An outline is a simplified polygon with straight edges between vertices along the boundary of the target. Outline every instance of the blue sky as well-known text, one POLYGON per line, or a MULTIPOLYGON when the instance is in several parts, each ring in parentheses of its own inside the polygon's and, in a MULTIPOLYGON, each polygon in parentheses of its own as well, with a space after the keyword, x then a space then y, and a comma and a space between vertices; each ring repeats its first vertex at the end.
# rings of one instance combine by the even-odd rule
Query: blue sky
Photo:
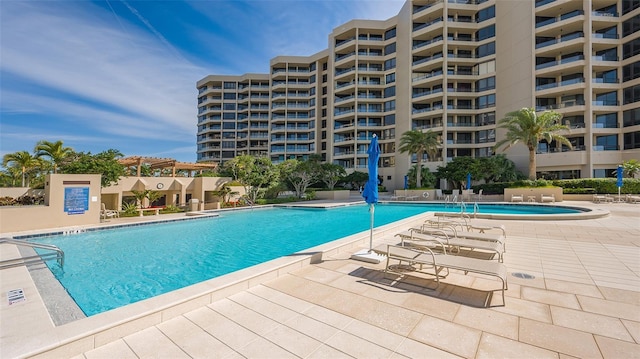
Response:
POLYGON ((210 74, 267 73, 270 59, 280 55, 308 56, 327 48, 328 34, 336 27, 353 19, 387 19, 398 14, 404 0, 260 0, 134 1, 130 0, 76 1, 56 1, 0 0, 0 155, 23 150, 32 151, 37 141, 61 141, 75 150, 96 153, 112 148, 120 150, 125 156, 137 155, 172 158, 193 163, 196 159, 197 81, 210 74))

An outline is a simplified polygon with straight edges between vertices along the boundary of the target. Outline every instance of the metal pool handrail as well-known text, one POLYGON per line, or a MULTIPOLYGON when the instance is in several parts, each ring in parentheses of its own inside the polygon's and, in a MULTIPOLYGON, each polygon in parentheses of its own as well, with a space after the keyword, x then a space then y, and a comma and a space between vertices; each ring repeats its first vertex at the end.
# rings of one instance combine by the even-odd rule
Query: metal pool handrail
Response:
POLYGON ((38 248, 53 251, 40 255, 30 256, 0 261, 0 270, 25 265, 40 263, 52 259, 56 259, 61 268, 64 264, 64 252, 55 245, 41 244, 25 241, 8 238, 0 238, 0 244, 5 243, 13 244, 19 246, 34 248, 38 248))

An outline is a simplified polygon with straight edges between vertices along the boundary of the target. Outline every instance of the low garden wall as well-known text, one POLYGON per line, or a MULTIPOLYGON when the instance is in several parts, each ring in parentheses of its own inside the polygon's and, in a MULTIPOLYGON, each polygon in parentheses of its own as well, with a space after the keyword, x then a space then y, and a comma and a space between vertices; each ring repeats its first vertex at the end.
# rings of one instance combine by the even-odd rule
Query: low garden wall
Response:
POLYGON ((544 195, 548 196, 553 194, 555 198, 555 202, 559 202, 563 201, 563 189, 560 187, 524 187, 520 188, 505 188, 503 200, 506 202, 511 202, 512 195, 523 195, 523 201, 527 202, 531 200, 537 202, 541 202, 541 197, 544 193, 544 195))
POLYGON ((321 200, 319 199, 326 200, 348 200, 350 196, 350 191, 348 190, 334 190, 332 191, 316 191, 315 194, 315 198, 321 200))

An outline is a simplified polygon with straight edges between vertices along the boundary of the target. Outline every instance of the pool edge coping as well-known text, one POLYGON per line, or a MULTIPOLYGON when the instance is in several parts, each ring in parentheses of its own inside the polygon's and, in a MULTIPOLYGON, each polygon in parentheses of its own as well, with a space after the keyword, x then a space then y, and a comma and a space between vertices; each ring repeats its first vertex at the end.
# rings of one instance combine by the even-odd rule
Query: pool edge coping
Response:
MULTIPOLYGON (((150 326, 156 325, 244 290, 285 275, 292 271, 311 264, 319 257, 331 256, 355 249, 367 244, 369 239, 369 229, 352 235, 300 251, 299 257, 295 254, 277 258, 270 261, 198 283, 118 308, 51 328, 30 338, 21 344, 40 343, 39 347, 22 354, 17 357, 60 356, 73 356, 106 344, 150 326), (190 294, 176 299, 186 292, 190 294)), ((374 229, 374 235, 382 236, 398 227, 416 223, 423 223, 426 216, 433 216, 433 212, 425 212, 374 229)))

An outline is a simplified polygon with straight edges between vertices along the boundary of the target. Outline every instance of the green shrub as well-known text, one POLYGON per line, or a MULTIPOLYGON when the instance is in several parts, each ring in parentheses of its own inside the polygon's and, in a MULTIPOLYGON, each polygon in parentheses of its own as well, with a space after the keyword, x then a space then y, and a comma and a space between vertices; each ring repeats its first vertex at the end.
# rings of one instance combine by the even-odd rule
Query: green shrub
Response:
POLYGON ((137 206, 135 203, 123 203, 122 209, 124 214, 129 215, 138 215, 137 206))
MULTIPOLYGON (((563 193, 578 193, 582 190, 586 193, 613 194, 617 194, 618 192, 617 182, 616 178, 586 178, 584 179, 556 180, 552 181, 553 185, 558 186, 563 188, 563 193), (569 192, 566 191, 567 188, 569 192)), ((623 185, 621 188, 621 194, 635 194, 640 193, 640 179, 630 178, 623 178, 623 185)))
POLYGON ((169 205, 167 206, 159 212, 163 214, 178 213, 183 211, 179 208, 173 205, 169 205))

